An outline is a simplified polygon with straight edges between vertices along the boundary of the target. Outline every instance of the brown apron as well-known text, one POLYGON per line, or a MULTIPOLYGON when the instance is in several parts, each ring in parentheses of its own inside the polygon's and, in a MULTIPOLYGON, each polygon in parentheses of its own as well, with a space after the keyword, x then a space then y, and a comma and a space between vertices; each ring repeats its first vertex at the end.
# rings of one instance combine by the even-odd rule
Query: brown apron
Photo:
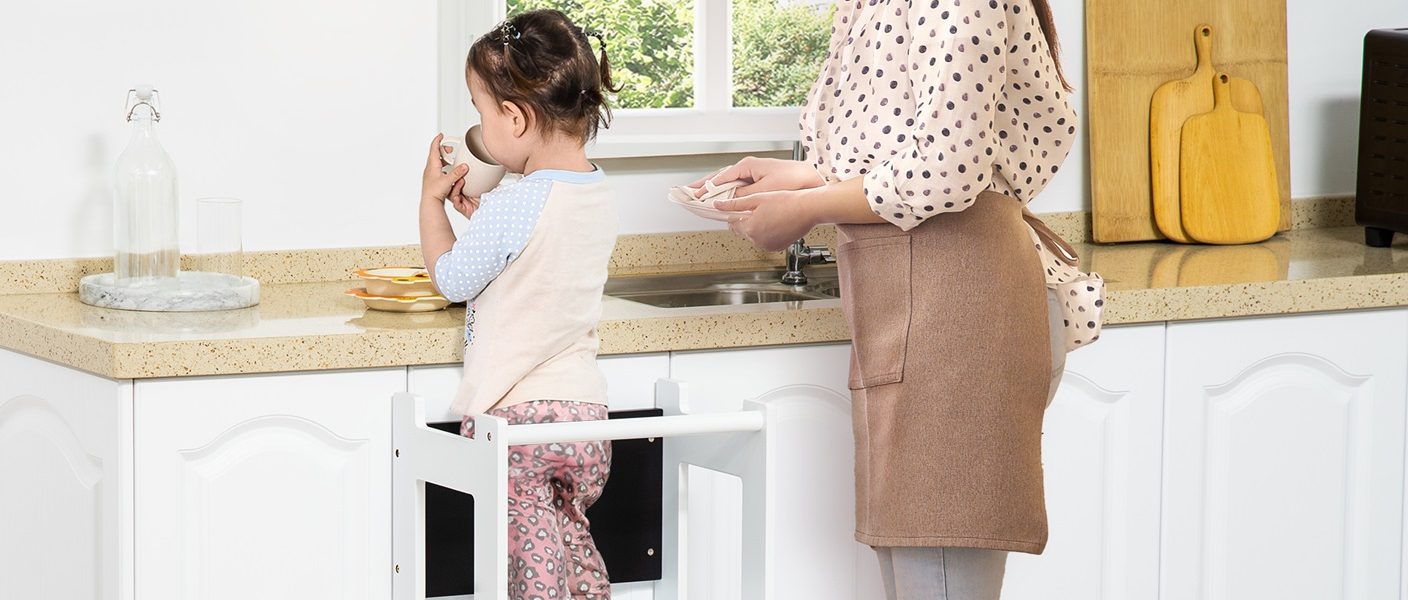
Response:
POLYGON ((987 191, 966 210, 938 215, 906 233, 892 224, 839 225, 838 255, 844 308, 853 335, 851 382, 856 450, 856 539, 871 546, 947 546, 1041 553, 1047 540, 1041 456, 1042 421, 1051 382, 1052 352, 1045 281, 1016 199, 987 191))

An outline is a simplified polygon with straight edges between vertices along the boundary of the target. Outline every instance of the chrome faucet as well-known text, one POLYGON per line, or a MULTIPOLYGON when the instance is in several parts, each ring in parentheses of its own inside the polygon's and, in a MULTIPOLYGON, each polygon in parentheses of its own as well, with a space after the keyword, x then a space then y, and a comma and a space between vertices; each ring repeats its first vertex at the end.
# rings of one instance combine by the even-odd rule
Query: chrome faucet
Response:
MULTIPOLYGON (((825 246, 807 246, 804 238, 800 238, 789 246, 786 252, 786 270, 781 279, 782 284, 798 286, 807 284, 808 280, 803 270, 806 265, 833 263, 837 260, 825 246)), ((801 161, 805 159, 805 146, 799 141, 794 142, 792 160, 801 161)))
POLYGON ((807 246, 804 239, 800 239, 788 247, 786 254, 786 269, 781 279, 782 284, 798 286, 807 284, 808 280, 802 268, 809 265, 833 263, 837 260, 825 246, 807 246))

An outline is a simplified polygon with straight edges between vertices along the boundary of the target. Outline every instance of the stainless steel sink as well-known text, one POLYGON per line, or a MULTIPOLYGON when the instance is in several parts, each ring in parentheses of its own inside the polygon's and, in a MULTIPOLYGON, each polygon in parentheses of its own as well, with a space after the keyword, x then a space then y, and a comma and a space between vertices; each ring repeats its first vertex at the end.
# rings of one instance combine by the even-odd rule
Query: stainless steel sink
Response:
POLYGON ((606 282, 605 293, 609 296, 665 308, 737 305, 767 303, 783 303, 834 299, 840 297, 836 268, 819 266, 807 269, 808 284, 800 286, 785 285, 780 282, 783 271, 779 269, 755 271, 721 272, 614 278, 606 282))

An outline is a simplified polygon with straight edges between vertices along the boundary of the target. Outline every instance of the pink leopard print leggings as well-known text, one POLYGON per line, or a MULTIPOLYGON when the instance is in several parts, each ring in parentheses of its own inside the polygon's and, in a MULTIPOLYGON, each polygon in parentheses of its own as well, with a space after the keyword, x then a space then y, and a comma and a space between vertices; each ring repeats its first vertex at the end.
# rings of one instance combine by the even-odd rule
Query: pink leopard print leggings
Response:
MULTIPOLYGON (((610 591, 607 572, 588 529, 589 523, 584 513, 600 496, 609 474, 611 457, 610 441, 512 446, 509 450, 509 596, 511 600, 548 600, 553 599, 610 600, 610 591)), ((511 424, 602 420, 607 417, 606 406, 580 402, 541 400, 491 410, 489 414, 506 419, 511 424)), ((462 420, 461 435, 474 438, 474 425, 471 417, 462 420)))

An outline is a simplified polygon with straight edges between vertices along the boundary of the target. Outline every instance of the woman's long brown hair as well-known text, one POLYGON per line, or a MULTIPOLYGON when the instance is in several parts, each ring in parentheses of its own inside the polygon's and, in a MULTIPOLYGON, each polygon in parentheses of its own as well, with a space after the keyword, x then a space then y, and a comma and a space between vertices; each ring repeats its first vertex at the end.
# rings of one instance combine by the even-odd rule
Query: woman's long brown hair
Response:
POLYGON ((1040 26, 1044 35, 1060 82, 1065 90, 1069 93, 1073 89, 1065 77, 1060 60, 1060 47, 1054 21, 1048 0, 1030 0, 1036 12, 1040 26))

